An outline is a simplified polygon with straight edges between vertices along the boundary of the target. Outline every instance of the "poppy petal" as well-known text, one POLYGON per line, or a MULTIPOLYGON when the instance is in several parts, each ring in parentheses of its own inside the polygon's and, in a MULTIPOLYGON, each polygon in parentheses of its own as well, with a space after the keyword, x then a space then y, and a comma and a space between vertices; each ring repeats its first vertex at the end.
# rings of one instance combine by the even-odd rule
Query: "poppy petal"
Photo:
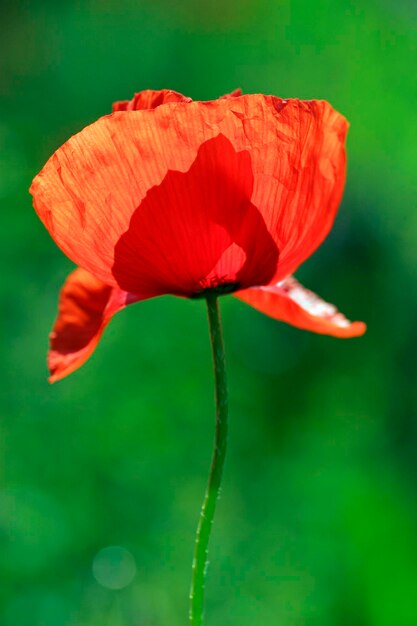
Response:
MULTIPOLYGON (((332 227, 342 196, 345 182, 346 170, 345 140, 348 128, 347 120, 324 101, 285 101, 276 99, 275 103, 279 124, 278 134, 280 141, 287 142, 287 147, 280 151, 280 157, 274 161, 274 166, 271 179, 262 181, 262 176, 257 178, 260 191, 259 201, 255 190, 253 201, 256 205, 272 203, 271 227, 276 236, 280 253, 280 261, 277 273, 273 282, 279 281, 290 275, 313 253, 326 237, 332 227)), ((269 159, 273 157, 269 149, 269 159)), ((264 150, 267 159, 268 150, 264 150)))
POLYGON ((306 289, 293 277, 289 277, 274 285, 256 288, 251 288, 237 292, 234 295, 259 311, 275 319, 285 322, 302 329, 342 338, 348 338, 362 335, 366 330, 366 325, 362 322, 351 322, 331 304, 327 303, 314 293, 306 289))
POLYGON ((54 382, 63 378, 77 369, 89 358, 95 349, 104 330, 113 315, 129 304, 136 302, 138 298, 117 288, 112 287, 104 283, 83 269, 78 268, 69 275, 60 293, 58 308, 58 315, 50 335, 50 346, 47 359, 50 376, 49 381, 54 382))
MULTIPOLYGON (((132 291, 128 284, 120 285, 113 273, 116 245, 129 228, 133 216, 147 194, 160 185, 169 172, 189 172, 203 145, 221 135, 229 141, 235 154, 249 154, 253 185, 249 201, 258 211, 279 253, 278 267, 266 282, 282 280, 313 252, 327 234, 333 222, 343 189, 345 169, 344 140, 347 128, 346 120, 323 101, 282 100, 271 96, 246 95, 207 102, 170 102, 153 109, 118 112, 102 118, 73 137, 55 153, 32 183, 35 209, 57 243, 72 260, 107 283, 132 291)), ((202 188, 206 186, 213 170, 228 170, 222 152, 217 150, 212 155, 213 162, 207 173, 197 168, 202 188)), ((188 209, 182 210, 180 202, 173 202, 172 226, 179 231, 189 216, 188 209)), ((169 243, 164 252, 177 263, 187 256, 187 249, 170 250, 169 243)), ((197 249, 197 264, 204 265, 205 245, 197 249)), ((252 272, 253 285, 263 284, 265 277, 252 272)), ((156 219, 152 240, 158 242, 158 219, 156 219)), ((242 197, 242 190, 237 188, 235 212, 238 216, 237 200, 242 197)), ((168 193, 165 213, 170 210, 171 198, 168 193)), ((194 212, 199 222, 201 209, 196 205, 194 212)), ((243 229, 246 209, 244 202, 241 217, 243 229)), ((125 274, 132 273, 132 267, 125 266, 125 274)), ((226 185, 225 202, 230 191, 226 185)), ((142 264, 133 271, 141 272, 142 264)))

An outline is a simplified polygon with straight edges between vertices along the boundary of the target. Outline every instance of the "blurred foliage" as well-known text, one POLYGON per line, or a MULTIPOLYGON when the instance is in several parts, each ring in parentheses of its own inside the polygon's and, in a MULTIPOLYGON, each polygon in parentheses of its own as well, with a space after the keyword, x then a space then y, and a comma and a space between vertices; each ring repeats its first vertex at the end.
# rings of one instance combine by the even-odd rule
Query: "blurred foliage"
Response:
POLYGON ((408 1, 255 0, 179 1, 164 0, 8 1, 0 5, 0 95, 1 305, 0 412, 0 625, 7 626, 173 626, 185 623, 194 533, 209 464, 213 431, 213 397, 210 356, 203 303, 163 297, 132 307, 116 317, 91 361, 66 380, 51 387, 47 385, 44 357, 59 288, 72 266, 52 242, 31 207, 27 186, 51 153, 72 134, 111 109, 111 103, 144 88, 170 87, 198 99, 211 99, 240 85, 245 91, 328 100, 350 120, 348 185, 337 222, 327 241, 297 275, 352 318, 366 320, 370 328, 363 339, 345 341, 309 334, 274 322, 227 296, 222 300, 231 393, 231 438, 224 488, 213 535, 207 592, 207 626, 268 624, 286 626, 416 626, 417 622, 417 490, 416 279, 417 215, 413 181, 415 166, 415 6, 408 1), (122 563, 137 567, 133 582, 115 591, 116 581, 132 578, 122 563))

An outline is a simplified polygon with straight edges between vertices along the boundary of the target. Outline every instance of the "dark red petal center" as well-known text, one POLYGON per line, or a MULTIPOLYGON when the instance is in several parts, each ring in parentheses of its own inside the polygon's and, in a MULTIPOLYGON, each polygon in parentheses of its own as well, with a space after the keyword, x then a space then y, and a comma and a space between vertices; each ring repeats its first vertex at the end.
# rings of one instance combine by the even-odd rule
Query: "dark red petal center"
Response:
POLYGON ((278 250, 261 214, 251 200, 253 188, 253 176, 250 154, 246 151, 237 152, 225 136, 219 135, 201 144, 193 164, 187 172, 169 171, 161 183, 151 188, 132 216, 129 227, 115 246, 115 259, 112 272, 120 287, 125 290, 143 295, 170 293, 193 297, 207 290, 231 290, 268 283, 276 270, 278 259, 278 250))

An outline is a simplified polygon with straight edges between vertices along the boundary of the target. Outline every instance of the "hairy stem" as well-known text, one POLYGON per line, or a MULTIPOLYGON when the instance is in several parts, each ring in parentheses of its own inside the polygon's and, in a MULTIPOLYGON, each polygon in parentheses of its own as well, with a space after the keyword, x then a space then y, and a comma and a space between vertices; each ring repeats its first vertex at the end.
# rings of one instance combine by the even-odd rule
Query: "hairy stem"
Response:
POLYGON ((203 618, 204 591, 208 558, 208 547, 215 511, 220 489, 227 446, 228 416, 228 398, 225 365, 225 354, 218 300, 216 294, 209 294, 206 296, 214 369, 216 413, 216 425, 213 456, 207 486, 197 529, 192 570, 192 580, 190 594, 190 610, 189 614, 190 626, 201 626, 203 618))

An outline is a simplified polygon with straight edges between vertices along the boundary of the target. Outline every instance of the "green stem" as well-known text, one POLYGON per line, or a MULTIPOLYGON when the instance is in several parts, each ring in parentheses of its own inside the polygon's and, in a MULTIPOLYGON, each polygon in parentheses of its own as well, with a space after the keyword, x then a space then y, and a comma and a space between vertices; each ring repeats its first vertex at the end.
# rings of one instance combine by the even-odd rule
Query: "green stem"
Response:
POLYGON ((190 594, 190 610, 189 614, 190 626, 201 626, 203 618, 204 589, 206 576, 209 540, 217 502, 219 494, 227 446, 228 416, 228 398, 225 365, 225 355, 218 301, 216 294, 208 294, 206 297, 212 350, 215 382, 216 416, 216 426, 213 455, 208 482, 197 529, 193 564, 192 569, 192 580, 190 594))

